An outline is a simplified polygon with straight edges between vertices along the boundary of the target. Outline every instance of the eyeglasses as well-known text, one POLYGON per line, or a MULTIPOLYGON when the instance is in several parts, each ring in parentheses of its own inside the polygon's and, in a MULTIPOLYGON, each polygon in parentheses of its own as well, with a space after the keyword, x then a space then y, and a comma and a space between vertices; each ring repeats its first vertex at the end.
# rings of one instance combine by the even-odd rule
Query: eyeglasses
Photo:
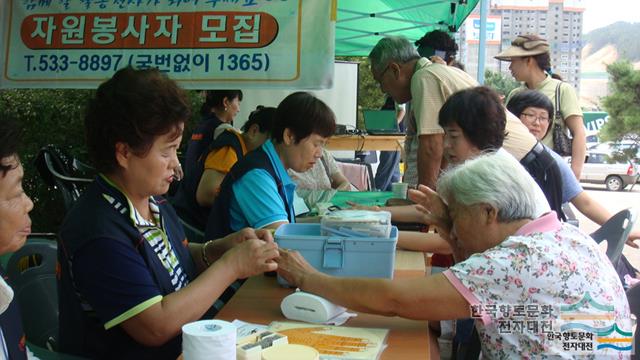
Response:
POLYGON ((378 79, 375 80, 378 82, 380 88, 382 89, 383 81, 384 76, 386 72, 390 67, 391 63, 388 63, 386 66, 378 76, 378 79))
POLYGON ((544 123, 549 122, 549 118, 548 117, 538 116, 534 114, 528 113, 523 113, 525 112, 521 113, 521 116, 525 118, 528 122, 533 123, 537 120, 540 123, 544 123))

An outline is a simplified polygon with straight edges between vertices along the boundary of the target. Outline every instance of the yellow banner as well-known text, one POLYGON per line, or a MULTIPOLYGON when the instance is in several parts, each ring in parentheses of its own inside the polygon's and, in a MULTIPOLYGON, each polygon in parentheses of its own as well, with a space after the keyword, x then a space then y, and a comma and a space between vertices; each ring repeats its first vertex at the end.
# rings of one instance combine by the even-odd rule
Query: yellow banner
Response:
POLYGON ((332 1, 319 0, 4 0, 2 4, 2 46, 0 88, 94 88, 120 68, 128 66, 139 68, 157 67, 187 88, 198 89, 229 88, 262 88, 317 89, 330 87, 333 75, 335 19, 332 12, 332 1))

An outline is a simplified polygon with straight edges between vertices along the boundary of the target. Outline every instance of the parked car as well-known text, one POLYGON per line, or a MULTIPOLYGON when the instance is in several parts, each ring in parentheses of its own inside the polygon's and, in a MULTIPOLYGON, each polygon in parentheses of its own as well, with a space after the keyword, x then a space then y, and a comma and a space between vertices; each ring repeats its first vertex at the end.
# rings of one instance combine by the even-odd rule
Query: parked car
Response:
POLYGON ((598 145, 599 143, 598 131, 596 130, 587 130, 585 140, 586 138, 586 149, 590 149, 598 145))
POLYGON ((638 179, 638 166, 629 161, 625 161, 614 158, 610 153, 606 152, 588 151, 586 160, 580 178, 581 182, 605 184, 607 190, 614 191, 622 191, 627 185, 635 183, 638 179))
MULTIPOLYGON (((634 141, 628 140, 623 140, 618 142, 614 142, 610 141, 594 144, 589 145, 589 142, 587 142, 587 147, 588 151, 600 152, 609 153, 617 151, 625 151, 632 148, 637 148, 638 146, 634 141)), ((640 152, 640 149, 637 150, 640 152)), ((589 138, 586 139, 589 140, 589 138)))

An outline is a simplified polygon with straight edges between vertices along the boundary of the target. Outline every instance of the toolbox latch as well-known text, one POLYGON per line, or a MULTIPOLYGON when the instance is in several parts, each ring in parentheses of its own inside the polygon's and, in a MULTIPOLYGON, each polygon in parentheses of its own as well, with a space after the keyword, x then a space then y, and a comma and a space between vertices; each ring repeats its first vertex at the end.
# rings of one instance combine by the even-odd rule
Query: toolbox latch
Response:
POLYGON ((325 242, 323 248, 323 268, 334 269, 339 269, 343 268, 344 264, 344 243, 342 239, 328 238, 325 242))

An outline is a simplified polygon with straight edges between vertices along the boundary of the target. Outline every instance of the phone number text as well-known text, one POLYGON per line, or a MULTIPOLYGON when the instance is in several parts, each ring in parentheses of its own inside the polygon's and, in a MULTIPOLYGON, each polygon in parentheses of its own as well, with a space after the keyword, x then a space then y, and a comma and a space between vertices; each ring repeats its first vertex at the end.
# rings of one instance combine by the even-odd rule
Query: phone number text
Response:
POLYGON ((240 54, 222 54, 215 56, 208 54, 138 54, 125 55, 119 54, 84 54, 78 55, 56 54, 24 55, 24 64, 26 72, 82 72, 113 71, 129 65, 139 69, 155 67, 164 72, 178 73, 189 72, 194 70, 207 72, 211 70, 225 72, 250 71, 267 72, 270 67, 270 59, 268 53, 240 54))

